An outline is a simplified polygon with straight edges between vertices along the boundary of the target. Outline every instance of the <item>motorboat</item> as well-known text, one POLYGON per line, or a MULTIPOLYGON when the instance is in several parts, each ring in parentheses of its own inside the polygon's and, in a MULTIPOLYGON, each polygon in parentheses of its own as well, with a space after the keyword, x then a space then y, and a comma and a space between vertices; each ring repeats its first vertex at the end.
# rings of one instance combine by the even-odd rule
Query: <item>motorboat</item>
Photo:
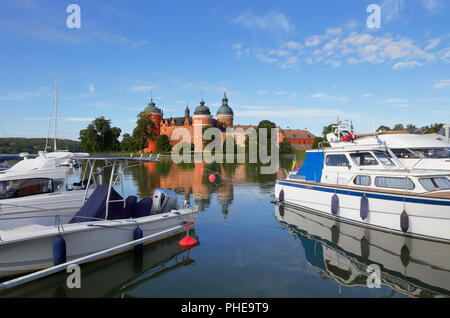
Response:
MULTIPOLYGON (((331 147, 322 146, 316 150, 308 150, 301 169, 288 172, 278 173, 274 193, 275 198, 288 206, 303 208, 315 213, 343 221, 400 235, 416 237, 450 243, 450 171, 411 170, 406 167, 386 144, 376 137, 366 138, 365 143, 356 144, 350 140, 354 137, 350 135, 347 142, 339 141, 331 147)), ((335 130, 338 137, 341 132, 338 126, 335 130)))
MULTIPOLYGON (((69 172, 67 167, 62 166, 63 163, 74 158, 81 157, 87 157, 88 153, 74 153, 61 151, 46 153, 48 152, 40 151, 37 157, 31 157, 26 153, 20 154, 21 160, 8 169, 0 172, 0 216, 26 216, 29 218, 46 214, 54 214, 56 210, 58 213, 71 215, 80 209, 83 204, 85 199, 89 197, 93 190, 93 187, 86 187, 87 172, 89 168, 93 169, 93 163, 89 162, 82 178, 79 182, 70 183, 69 172)), ((18 218, 16 222, 24 222, 25 218, 18 218)), ((33 221, 38 223, 42 219, 38 218, 33 221)), ((4 224, 0 224, 0 229, 3 225, 4 224)))
MULTIPOLYGON (((53 267, 94 254, 98 257, 105 257, 114 253, 109 249, 126 247, 133 248, 127 244, 147 237, 149 243, 193 228, 198 211, 198 207, 189 207, 188 201, 180 202, 173 191, 166 189, 155 189, 152 197, 139 199, 133 195, 125 196, 122 173, 130 167, 159 160, 151 157, 141 158, 106 156, 89 156, 84 158, 80 156, 77 160, 104 161, 104 167, 112 168, 108 185, 97 185, 94 191, 77 212, 71 215, 54 213, 53 217, 36 216, 34 220, 40 218, 41 222, 34 222, 25 216, 26 223, 14 227, 10 226, 19 217, 0 217, 0 276, 9 276, 53 267), (119 187, 122 195, 117 192, 115 187, 119 187)), ((88 184, 93 177, 93 169, 91 169, 88 184)))
MULTIPOLYGON (((82 269, 82 288, 69 288, 66 283, 67 275, 64 271, 59 275, 53 275, 42 280, 38 280, 20 288, 15 288, 1 293, 0 297, 17 298, 29 297, 46 298, 58 297, 77 298, 123 297, 131 294, 133 290, 140 286, 148 284, 153 280, 173 271, 181 270, 185 267, 194 265, 196 261, 190 257, 190 250, 186 251, 179 243, 186 233, 180 233, 147 245, 143 248, 141 254, 130 251, 83 265, 82 269)), ((190 230, 189 235, 198 240, 195 230, 190 230)))
POLYGON ((275 216, 278 222, 288 229, 296 239, 300 241, 307 261, 310 266, 320 271, 322 277, 332 278, 338 285, 337 293, 342 292, 342 286, 355 288, 359 286, 367 288, 369 283, 374 283, 369 277, 375 264, 379 269, 380 286, 389 286, 394 291, 399 292, 409 297, 450 297, 450 264, 447 259, 450 252, 450 245, 438 242, 414 238, 406 238, 381 231, 369 229, 335 220, 306 211, 277 204, 275 208, 275 216))
POLYGON ((403 131, 385 131, 373 133, 354 134, 352 122, 339 120, 337 124, 333 126, 334 131, 327 134, 326 138, 331 147, 340 147, 349 143, 360 145, 369 144, 373 143, 373 137, 377 138, 386 144, 403 164, 407 169, 424 170, 445 170, 450 171, 450 143, 436 138, 434 134, 423 134, 409 133, 407 130, 403 131))

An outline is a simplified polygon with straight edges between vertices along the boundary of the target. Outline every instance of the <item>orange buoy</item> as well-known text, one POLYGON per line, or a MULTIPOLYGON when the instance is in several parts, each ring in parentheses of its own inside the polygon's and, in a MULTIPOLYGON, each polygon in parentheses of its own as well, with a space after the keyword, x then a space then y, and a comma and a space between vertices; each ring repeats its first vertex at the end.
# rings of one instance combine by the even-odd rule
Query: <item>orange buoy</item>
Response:
POLYGON ((216 178, 217 177, 213 174, 210 174, 209 176, 209 180, 211 183, 215 183, 214 182, 216 178))
POLYGON ((183 247, 185 249, 189 249, 193 247, 198 244, 197 240, 189 236, 187 236, 180 240, 179 245, 183 247))

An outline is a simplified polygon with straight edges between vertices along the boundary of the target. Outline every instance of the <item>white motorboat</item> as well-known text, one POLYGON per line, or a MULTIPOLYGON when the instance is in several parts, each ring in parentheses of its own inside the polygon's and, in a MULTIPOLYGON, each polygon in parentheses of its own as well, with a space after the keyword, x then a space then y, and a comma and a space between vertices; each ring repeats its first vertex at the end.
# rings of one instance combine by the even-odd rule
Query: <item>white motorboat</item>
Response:
POLYGON ((368 287, 368 277, 372 271, 369 266, 378 265, 380 272, 380 283, 387 286, 410 297, 433 297, 450 296, 450 264, 447 259, 450 252, 450 245, 438 242, 413 238, 406 238, 381 231, 373 230, 338 221, 302 210, 276 205, 275 214, 277 221, 285 226, 301 241, 308 263, 321 271, 321 274, 334 279, 338 284, 351 287, 358 286, 368 287))
POLYGON ((340 142, 332 147, 308 151, 304 162, 300 170, 277 176, 274 196, 287 205, 298 207, 333 218, 371 228, 375 228, 397 234, 442 241, 450 243, 450 173, 441 171, 410 170, 405 167, 387 145, 377 138, 372 136, 372 143, 358 144, 350 142, 340 142))
MULTIPOLYGON (((189 208, 187 202, 180 203, 175 193, 166 189, 156 189, 152 198, 144 198, 139 201, 136 196, 125 197, 122 179, 123 171, 129 168, 128 161, 139 161, 139 164, 158 160, 154 158, 138 158, 103 156, 90 156, 85 158, 81 157, 76 158, 82 160, 104 160, 112 169, 109 185, 98 185, 90 197, 75 215, 61 214, 55 214, 53 218, 45 217, 38 223, 33 222, 12 228, 8 224, 18 218, 0 217, 1 228, 0 233, 0 276, 8 276, 64 264, 68 261, 117 247, 143 237, 159 239, 193 228, 198 211, 198 207, 189 208), (118 194, 114 188, 121 179, 122 196, 118 194)), ((92 178, 92 168, 88 183, 92 178)))
MULTIPOLYGON (((0 215, 5 216, 16 216, 21 217, 26 216, 29 218, 37 217, 34 221, 39 224, 40 219, 39 216, 46 214, 54 214, 56 210, 58 213, 72 215, 83 205, 84 201, 92 193, 93 188, 86 187, 86 171, 82 181, 72 184, 69 181, 68 169, 60 165, 72 158, 89 156, 85 153, 75 153, 58 151, 49 153, 40 151, 38 156, 34 158, 29 158, 28 154, 21 154, 23 159, 8 169, 0 172, 0 215)), ((25 218, 18 218, 15 225, 9 221, 8 225, 17 226, 25 222, 25 218)), ((3 228, 4 224, 0 224, 0 229, 3 228)), ((89 165, 93 170, 93 164, 89 165)))

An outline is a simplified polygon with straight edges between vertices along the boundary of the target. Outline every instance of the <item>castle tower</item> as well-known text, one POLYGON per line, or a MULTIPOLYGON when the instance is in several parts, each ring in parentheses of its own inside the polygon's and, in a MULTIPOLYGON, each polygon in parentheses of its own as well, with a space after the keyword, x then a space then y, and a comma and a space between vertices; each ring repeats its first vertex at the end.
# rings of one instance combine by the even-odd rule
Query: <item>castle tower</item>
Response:
POLYGON ((212 126, 213 122, 211 114, 209 108, 205 104, 202 98, 199 106, 196 108, 192 117, 192 123, 194 130, 194 141, 195 151, 203 151, 203 146, 202 129, 207 126, 212 126))
POLYGON ((228 127, 233 126, 233 120, 234 114, 231 108, 228 104, 228 100, 226 94, 226 92, 224 92, 224 96, 222 100, 222 106, 218 109, 217 114, 217 120, 222 123, 223 123, 225 127, 228 127))
MULTIPOLYGON (((156 136, 160 136, 160 126, 162 121, 162 117, 163 115, 161 109, 157 108, 154 103, 152 99, 148 105, 141 114, 141 116, 149 116, 155 125, 156 129, 156 136)), ((148 147, 144 149, 144 152, 155 152, 156 150, 156 140, 149 140, 148 145, 148 147)))
POLYGON ((185 111, 185 118, 188 119, 189 119, 190 115, 190 111, 188 106, 187 104, 185 111))

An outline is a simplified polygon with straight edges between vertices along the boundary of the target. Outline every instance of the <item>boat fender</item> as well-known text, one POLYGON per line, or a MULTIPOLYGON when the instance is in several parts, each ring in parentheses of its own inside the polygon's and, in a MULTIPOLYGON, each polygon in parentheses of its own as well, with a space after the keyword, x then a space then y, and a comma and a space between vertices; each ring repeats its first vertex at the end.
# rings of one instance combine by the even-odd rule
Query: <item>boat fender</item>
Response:
POLYGON ((331 240, 333 244, 337 245, 339 241, 339 238, 340 232, 339 228, 336 224, 331 227, 331 240))
MULTIPOLYGON (((142 238, 143 236, 143 232, 142 230, 139 226, 134 230, 133 235, 133 240, 137 240, 142 238)), ((143 245, 142 243, 134 246, 134 249, 136 252, 140 252, 138 251, 142 250, 143 245)))
POLYGON ((281 205, 279 207, 279 213, 282 218, 284 217, 284 207, 285 206, 281 205))
POLYGON ((363 236, 360 241, 361 252, 361 256, 364 263, 367 263, 370 253, 369 248, 369 241, 363 236))
POLYGON ((404 234, 405 233, 408 231, 409 227, 409 217, 405 210, 404 210, 401 215, 400 218, 400 227, 404 234))
POLYGON ((332 196, 331 203, 331 211, 333 215, 336 215, 338 213, 339 205, 339 198, 337 194, 336 193, 332 196))
POLYGON ((284 201, 284 190, 282 189, 279 194, 279 201, 282 202, 284 201))
POLYGON ((53 262, 54 266, 60 265, 61 264, 66 263, 66 245, 65 241, 61 235, 59 235, 54 239, 53 244, 53 262))
POLYGON ((364 193, 363 197, 361 197, 360 206, 360 217, 364 220, 367 218, 369 210, 369 204, 368 199, 364 193))
POLYGON ((405 268, 408 266, 410 258, 410 252, 406 244, 405 243, 401 249, 400 258, 402 263, 405 268))

